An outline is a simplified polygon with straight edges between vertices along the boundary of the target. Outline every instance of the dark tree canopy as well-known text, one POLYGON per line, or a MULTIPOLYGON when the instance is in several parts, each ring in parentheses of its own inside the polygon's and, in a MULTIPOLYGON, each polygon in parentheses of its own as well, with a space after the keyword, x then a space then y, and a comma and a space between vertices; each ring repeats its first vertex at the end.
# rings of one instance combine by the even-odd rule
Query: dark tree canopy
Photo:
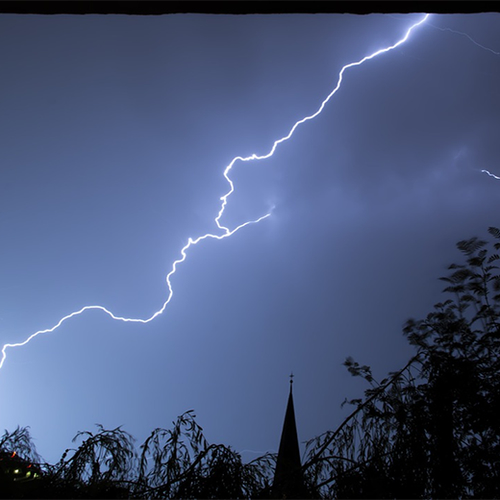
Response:
POLYGON ((197 424, 192 409, 179 417, 170 429, 156 428, 141 446, 139 455, 135 450, 133 438, 120 428, 108 430, 97 424, 98 432, 79 432, 72 441, 80 443, 78 447, 66 450, 57 464, 31 463, 40 460, 27 428, 17 430, 12 433, 5 432, 0 442, 0 453, 4 453, 6 458, 3 465, 0 459, 0 494, 2 498, 242 498, 269 496, 271 476, 274 466, 275 455, 265 455, 243 465, 240 455, 229 447, 221 444, 209 444, 203 436, 202 428, 197 424), (20 461, 27 466, 35 465, 40 474, 29 480, 19 481, 17 460, 14 469, 12 453, 15 448, 20 461))
POLYGON ((363 377, 371 386, 365 392, 365 398, 349 401, 356 408, 335 431, 330 431, 310 441, 308 459, 304 467, 321 494, 330 497, 354 498, 381 497, 435 497, 439 498, 464 497, 496 498, 500 496, 500 281, 498 269, 500 242, 500 229, 491 227, 488 232, 497 240, 490 244, 477 238, 461 241, 456 245, 465 257, 465 264, 449 266, 450 274, 442 279, 447 285, 443 292, 452 296, 436 306, 425 319, 407 321, 403 333, 417 352, 402 369, 376 383, 369 366, 361 366, 349 357, 344 364, 352 375, 363 377))

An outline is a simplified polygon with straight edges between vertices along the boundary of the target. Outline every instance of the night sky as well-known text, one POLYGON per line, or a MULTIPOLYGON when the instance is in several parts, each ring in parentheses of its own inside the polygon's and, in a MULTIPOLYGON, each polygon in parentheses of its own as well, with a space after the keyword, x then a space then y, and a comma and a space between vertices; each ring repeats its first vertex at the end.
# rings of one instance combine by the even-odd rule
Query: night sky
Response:
MULTIPOLYGON (((450 263, 461 259, 455 243, 500 225, 500 181, 481 172, 482 168, 500 176, 500 14, 432 15, 402 46, 346 71, 341 86, 318 117, 304 124, 266 160, 235 164, 230 174, 235 186, 220 223, 231 228, 272 211, 271 216, 220 241, 209 238, 192 247, 171 280, 174 294, 164 313, 148 324, 119 323, 100 311, 90 310, 22 347, 9 349, 0 374, 0 430, 29 425, 39 452, 48 462, 56 462, 77 431, 122 426, 142 443, 155 427, 168 427, 178 414, 193 408, 208 440, 232 446, 247 460, 278 447, 288 391, 288 374, 295 373, 294 398, 300 442, 338 426, 350 409, 339 407, 345 397, 359 397, 366 387, 341 365, 347 356, 373 367, 376 379, 403 365, 412 352, 400 330, 408 317, 423 318, 443 296, 439 279, 450 263)), ((149 318, 169 296, 165 278, 187 241, 207 233, 221 234, 214 221, 228 187, 222 172, 235 156, 266 155, 276 140, 288 134, 295 122, 314 113, 336 85, 340 68, 397 42, 422 15, 364 15, 318 14, 244 15, 177 14, 146 17, 118 15, 54 16, 0 14, 0 344, 19 342, 87 305, 101 305, 120 317, 149 318)))

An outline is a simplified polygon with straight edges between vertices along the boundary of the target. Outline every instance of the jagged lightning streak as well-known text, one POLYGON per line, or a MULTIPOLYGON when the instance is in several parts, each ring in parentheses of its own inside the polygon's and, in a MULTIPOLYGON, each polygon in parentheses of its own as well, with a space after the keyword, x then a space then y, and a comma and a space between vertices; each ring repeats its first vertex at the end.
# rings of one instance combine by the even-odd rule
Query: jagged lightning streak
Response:
POLYGON ((100 310, 115 320, 125 322, 148 323, 163 313, 173 296, 173 290, 170 279, 177 270, 177 266, 186 260, 189 248, 206 239, 216 239, 220 240, 228 237, 250 224, 255 224, 271 216, 270 212, 255 220, 248 221, 231 230, 219 222, 226 208, 229 196, 234 192, 234 183, 228 175, 237 161, 246 162, 267 159, 273 155, 278 145, 290 139, 297 128, 302 124, 318 116, 332 97, 341 86, 344 72, 350 68, 361 65, 367 61, 396 48, 407 41, 412 31, 428 19, 429 14, 425 14, 419 21, 410 26, 403 37, 393 45, 379 50, 357 61, 343 66, 339 73, 337 85, 323 101, 315 113, 305 117, 295 123, 286 136, 276 140, 268 153, 260 156, 255 154, 247 157, 236 156, 225 169, 223 174, 230 187, 229 191, 221 197, 221 207, 215 220, 216 225, 224 232, 220 235, 208 233, 195 239, 189 238, 188 242, 181 250, 181 257, 173 262, 171 271, 167 275, 165 279, 167 284, 168 290, 167 298, 160 309, 147 319, 128 318, 117 316, 103 306, 96 305, 86 306, 61 318, 57 324, 52 327, 35 332, 22 342, 4 344, 0 364, 0 370, 6 359, 6 350, 11 348, 24 346, 37 336, 46 333, 51 333, 61 326, 64 322, 89 310, 100 310))
POLYGON ((500 180, 500 176, 498 176, 489 172, 488 170, 484 169, 481 170, 482 173, 486 173, 488 176, 492 177, 497 180, 500 180))
POLYGON ((177 269, 177 265, 185 261, 187 255, 186 251, 192 246, 203 240, 211 238, 220 240, 230 236, 235 233, 240 229, 248 225, 258 223, 272 214, 268 213, 263 216, 255 220, 248 221, 238 226, 232 230, 225 228, 225 233, 221 235, 207 234, 200 236, 195 239, 189 238, 187 243, 181 250, 181 257, 173 262, 172 269, 165 278, 169 292, 167 298, 160 309, 147 319, 128 318, 114 315, 111 311, 102 306, 96 305, 86 306, 61 318, 57 324, 50 328, 35 332, 22 342, 9 344, 5 344, 2 349, 2 357, 0 361, 0 370, 6 360, 6 349, 8 348, 24 346, 34 338, 41 334, 53 332, 67 320, 88 310, 101 310, 111 317, 112 319, 125 322, 148 323, 164 312, 165 309, 173 296, 173 290, 170 279, 177 269))
POLYGON ((460 35, 467 37, 473 44, 496 55, 500 55, 500 52, 494 51, 494 50, 483 45, 474 40, 471 36, 466 33, 458 31, 448 28, 441 28, 432 24, 427 24, 432 27, 441 31, 446 31, 460 35))

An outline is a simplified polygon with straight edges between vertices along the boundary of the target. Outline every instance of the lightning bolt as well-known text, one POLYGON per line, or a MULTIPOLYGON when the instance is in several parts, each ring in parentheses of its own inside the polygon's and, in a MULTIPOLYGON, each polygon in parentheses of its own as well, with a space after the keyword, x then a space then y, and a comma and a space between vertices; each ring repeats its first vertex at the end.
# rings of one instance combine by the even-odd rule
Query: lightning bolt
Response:
MULTIPOLYGON (((129 318, 117 316, 103 306, 97 305, 84 306, 79 310, 71 313, 61 318, 57 324, 50 328, 38 331, 32 334, 23 342, 10 344, 11 343, 4 344, 2 351, 2 357, 0 361, 0 370, 6 360, 6 349, 8 348, 24 346, 34 338, 41 334, 53 332, 69 319, 79 315, 88 310, 101 310, 115 320, 126 322, 139 323, 149 323, 158 316, 163 313, 173 296, 173 290, 170 279, 172 275, 176 272, 178 264, 184 262, 187 257, 187 250, 192 246, 197 244, 201 241, 207 239, 216 239, 220 240, 229 237, 245 226, 257 223, 271 215, 270 212, 255 220, 248 221, 238 226, 232 230, 219 225, 225 231, 223 235, 208 234, 202 235, 195 239, 189 238, 187 243, 181 250, 181 257, 173 262, 171 271, 167 275, 165 279, 169 290, 167 298, 160 309, 147 319, 129 318)), ((219 219, 222 214, 223 210, 218 217, 219 219)))
POLYGON ((149 323, 163 313, 173 296, 173 290, 170 279, 177 272, 177 266, 186 260, 188 250, 202 241, 208 239, 214 239, 221 240, 231 236, 241 229, 249 225, 258 223, 271 216, 272 210, 256 220, 251 220, 244 223, 231 230, 220 222, 225 210, 230 196, 234 191, 234 183, 228 175, 237 161, 244 162, 250 162, 256 160, 263 160, 273 156, 278 145, 290 139, 298 127, 304 123, 317 117, 340 87, 342 83, 344 73, 347 69, 358 66, 382 54, 389 52, 406 42, 413 30, 422 24, 429 18, 429 14, 425 14, 419 21, 410 26, 403 37, 393 45, 379 50, 357 61, 344 65, 339 73, 336 86, 322 102, 316 112, 299 120, 293 125, 288 134, 274 142, 272 147, 267 154, 259 155, 253 154, 247 157, 237 156, 226 167, 223 174, 229 185, 229 191, 220 198, 221 204, 220 210, 214 220, 216 224, 223 233, 218 235, 209 233, 200 236, 195 239, 189 238, 187 243, 180 251, 181 257, 173 262, 171 271, 167 275, 165 279, 167 284, 168 292, 167 297, 161 308, 148 318, 142 319, 117 316, 103 306, 97 305, 86 306, 63 317, 53 327, 37 331, 29 336, 23 342, 3 344, 2 357, 0 361, 0 369, 2 368, 7 356, 6 349, 24 346, 39 335, 53 332, 68 320, 89 310, 99 310, 105 313, 113 319, 118 321, 138 323, 149 323))
POLYGON ((448 28, 441 28, 429 23, 427 24, 432 27, 441 31, 446 31, 464 36, 468 38, 473 44, 496 55, 500 55, 500 52, 495 51, 492 49, 482 45, 476 41, 469 35, 466 33, 458 31, 448 28))
POLYGON ((497 180, 500 180, 500 177, 496 175, 491 173, 487 170, 485 169, 480 170, 482 171, 480 172, 485 173, 489 176, 492 177, 497 180))

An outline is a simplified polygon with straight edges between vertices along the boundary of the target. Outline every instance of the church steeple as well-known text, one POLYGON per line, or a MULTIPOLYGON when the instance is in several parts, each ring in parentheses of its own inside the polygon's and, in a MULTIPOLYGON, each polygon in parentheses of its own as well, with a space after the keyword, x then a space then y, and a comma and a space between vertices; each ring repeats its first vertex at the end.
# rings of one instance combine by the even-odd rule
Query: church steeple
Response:
POLYGON ((283 427, 281 437, 276 466, 272 491, 273 498, 304 498, 307 494, 305 489, 301 467, 300 454, 298 438, 295 419, 292 387, 293 389, 293 372, 290 376, 290 389, 283 427))

